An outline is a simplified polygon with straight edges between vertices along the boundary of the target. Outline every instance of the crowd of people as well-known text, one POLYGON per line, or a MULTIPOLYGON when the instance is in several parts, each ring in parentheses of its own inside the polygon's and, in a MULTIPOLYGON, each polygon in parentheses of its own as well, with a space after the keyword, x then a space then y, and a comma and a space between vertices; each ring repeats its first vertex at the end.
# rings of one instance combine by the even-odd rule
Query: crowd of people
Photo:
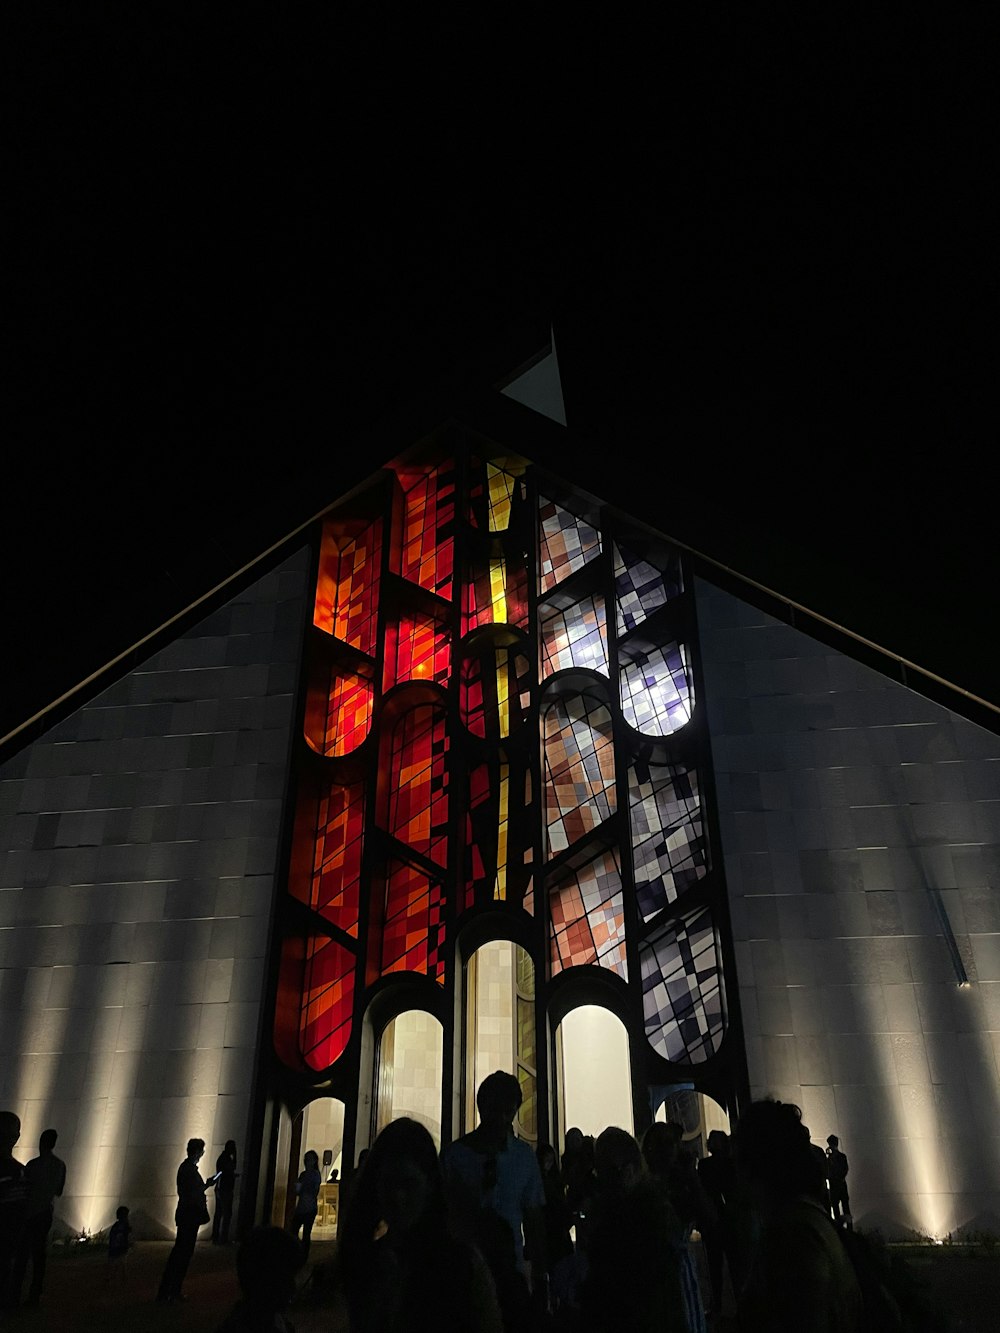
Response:
POLYGON ((608 1127, 595 1140, 572 1128, 566 1134, 561 1161, 548 1143, 533 1151, 512 1133, 521 1095, 516 1078, 499 1072, 486 1078, 478 1093, 479 1125, 438 1155, 427 1130, 411 1119, 394 1120, 376 1139, 344 1213, 339 1266, 353 1333, 401 1333, 440 1327, 463 1333, 518 1333, 547 1328, 562 1333, 704 1333, 721 1316, 727 1271, 739 1327, 757 1333, 857 1333, 865 1326, 865 1298, 854 1254, 843 1238, 850 1225, 846 1188, 847 1162, 835 1139, 818 1156, 797 1107, 769 1100, 756 1103, 742 1116, 733 1136, 714 1130, 701 1162, 686 1149, 678 1123, 654 1123, 639 1141, 620 1127, 608 1127), (696 1231, 704 1243, 710 1282, 705 1303, 690 1244, 696 1231))
MULTIPOLYGON (((639 1140, 623 1129, 610 1126, 595 1138, 568 1129, 561 1156, 546 1142, 533 1149, 513 1133, 522 1093, 516 1077, 497 1071, 478 1088, 476 1128, 438 1153, 428 1129, 409 1117, 392 1121, 363 1155, 345 1198, 332 1286, 346 1306, 351 1333, 411 1333, 430 1328, 462 1333, 709 1333, 728 1303, 740 1329, 756 1333, 858 1333, 871 1326, 871 1274, 859 1270, 858 1252, 851 1240, 847 1158, 832 1134, 825 1151, 813 1144, 797 1107, 769 1099, 751 1104, 730 1136, 718 1129, 709 1134, 701 1160, 688 1150, 680 1124, 655 1121, 639 1140), (690 1242, 697 1233, 703 1242, 708 1280, 703 1291, 690 1242)), ((16 1115, 0 1113, 0 1296, 6 1310, 18 1305, 29 1266, 32 1276, 28 1301, 38 1301, 45 1273, 45 1244, 67 1171, 54 1152, 57 1135, 50 1129, 41 1136, 38 1156, 22 1167, 12 1155, 21 1130, 16 1115)), ((286 1312, 302 1280, 322 1180, 317 1153, 308 1150, 297 1182, 294 1209, 285 1228, 257 1228, 236 1254, 242 1296, 219 1333, 292 1333, 286 1312)), ((176 1234, 155 1299, 165 1304, 184 1300, 183 1285, 200 1228, 213 1220, 212 1243, 229 1244, 237 1163, 236 1143, 228 1141, 207 1181, 199 1171, 206 1144, 194 1138, 177 1173, 176 1234), (215 1187, 215 1219, 209 1218, 208 1191, 215 1187)), ((108 1238, 109 1282, 132 1246, 128 1208, 122 1204, 108 1238)), ((885 1291, 881 1322, 888 1333, 904 1326, 885 1291)))

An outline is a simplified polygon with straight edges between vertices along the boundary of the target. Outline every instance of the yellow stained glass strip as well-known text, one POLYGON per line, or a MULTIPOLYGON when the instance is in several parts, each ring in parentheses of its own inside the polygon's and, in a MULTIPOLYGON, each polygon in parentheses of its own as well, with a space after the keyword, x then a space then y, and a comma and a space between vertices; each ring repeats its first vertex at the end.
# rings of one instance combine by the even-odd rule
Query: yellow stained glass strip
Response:
POLYGON ((509 524, 512 496, 515 477, 491 463, 487 463, 489 513, 489 531, 498 532, 506 530, 509 524))
POLYGON ((510 730, 509 683, 510 659, 504 655, 498 657, 496 668, 497 674, 497 707, 500 737, 503 739, 509 736, 510 730))
POLYGON ((506 571, 505 562, 502 558, 497 560, 491 560, 489 568, 490 576, 490 588, 492 611, 492 623, 497 624, 507 622, 506 584, 506 571))
POLYGON ((494 901, 506 901, 507 861, 508 805, 509 776, 507 764, 500 764, 499 806, 497 856, 497 872, 494 893, 494 901))

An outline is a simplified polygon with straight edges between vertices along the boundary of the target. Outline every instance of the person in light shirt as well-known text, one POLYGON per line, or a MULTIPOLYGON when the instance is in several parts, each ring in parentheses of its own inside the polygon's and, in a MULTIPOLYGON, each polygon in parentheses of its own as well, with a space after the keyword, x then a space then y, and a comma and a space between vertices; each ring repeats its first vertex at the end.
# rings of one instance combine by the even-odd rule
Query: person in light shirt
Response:
POLYGON ((521 1087, 514 1076, 498 1070, 484 1079, 477 1092, 478 1127, 444 1149, 440 1157, 452 1217, 461 1234, 473 1235, 491 1268, 507 1327, 523 1327, 530 1301, 527 1274, 531 1275, 531 1291, 537 1307, 547 1307, 548 1291, 543 1181, 533 1149, 513 1135, 513 1123, 522 1101, 521 1087))

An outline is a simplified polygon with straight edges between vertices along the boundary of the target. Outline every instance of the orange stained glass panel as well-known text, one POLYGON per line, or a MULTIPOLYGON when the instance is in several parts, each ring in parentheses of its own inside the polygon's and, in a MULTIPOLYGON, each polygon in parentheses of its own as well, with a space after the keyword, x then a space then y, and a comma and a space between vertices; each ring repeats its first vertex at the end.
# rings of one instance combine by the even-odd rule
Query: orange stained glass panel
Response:
POLYGON ((307 942, 300 1030, 300 1042, 303 1059, 310 1068, 319 1071, 331 1066, 344 1051, 350 1036, 354 993, 355 957, 347 948, 326 936, 313 936, 307 942))
POLYGON ((381 562, 382 522, 378 519, 348 542, 337 537, 332 524, 325 525, 322 536, 314 613, 314 625, 373 657, 376 649, 379 576, 381 562))
POLYGON ((331 786, 318 802, 316 840, 310 894, 310 905, 333 925, 356 937, 359 917, 359 896, 364 818, 364 789, 362 783, 351 787, 331 786))
POLYGON ((399 623, 388 635, 385 664, 385 689, 407 680, 426 680, 445 685, 450 672, 450 636, 448 630, 440 626, 429 616, 413 614, 401 616, 399 623))
POLYGON ((427 975, 440 984, 444 982, 445 965, 442 947, 444 938, 443 899, 442 887, 419 870, 400 861, 394 861, 390 866, 385 888, 385 910, 381 954, 381 971, 383 975, 397 971, 414 971, 427 975))
POLYGON ((307 731, 306 738, 313 749, 326 756, 340 756, 353 752, 366 738, 371 727, 374 699, 373 683, 354 673, 333 671, 331 676, 322 736, 317 739, 307 731))
POLYGON ((400 465, 393 465, 404 493, 405 502, 404 525, 400 572, 402 577, 446 598, 452 597, 455 518, 455 474, 453 465, 449 463, 435 469, 423 469, 400 465))
POLYGON ((443 865, 447 858, 448 828, 448 742, 444 710, 427 705, 421 705, 404 715, 397 724, 393 735, 390 780, 389 831, 398 839, 443 865))

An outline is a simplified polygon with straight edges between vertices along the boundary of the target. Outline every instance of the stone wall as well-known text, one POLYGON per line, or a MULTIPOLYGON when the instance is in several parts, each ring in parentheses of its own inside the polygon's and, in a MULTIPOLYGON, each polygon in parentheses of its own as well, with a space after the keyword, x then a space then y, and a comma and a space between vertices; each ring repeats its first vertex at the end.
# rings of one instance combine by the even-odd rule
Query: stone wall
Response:
POLYGON ((39 1132, 51 1126, 60 1133, 56 1151, 67 1163, 67 1191, 56 1207, 57 1229, 96 1231, 112 1222, 117 1205, 127 1203, 140 1236, 172 1233, 176 1174, 188 1137, 205 1138, 209 1165, 230 1137, 244 1154, 300 643, 308 560, 302 551, 123 678, 0 767, 0 1106, 21 1116, 20 1160, 36 1155, 39 1132))
POLYGON ((855 1216, 894 1231, 908 1228, 939 1237, 968 1224, 1000 1224, 1000 738, 701 581, 697 596, 708 710, 753 1096, 769 1094, 798 1103, 817 1143, 836 1132, 851 1164, 849 1183, 855 1216))

